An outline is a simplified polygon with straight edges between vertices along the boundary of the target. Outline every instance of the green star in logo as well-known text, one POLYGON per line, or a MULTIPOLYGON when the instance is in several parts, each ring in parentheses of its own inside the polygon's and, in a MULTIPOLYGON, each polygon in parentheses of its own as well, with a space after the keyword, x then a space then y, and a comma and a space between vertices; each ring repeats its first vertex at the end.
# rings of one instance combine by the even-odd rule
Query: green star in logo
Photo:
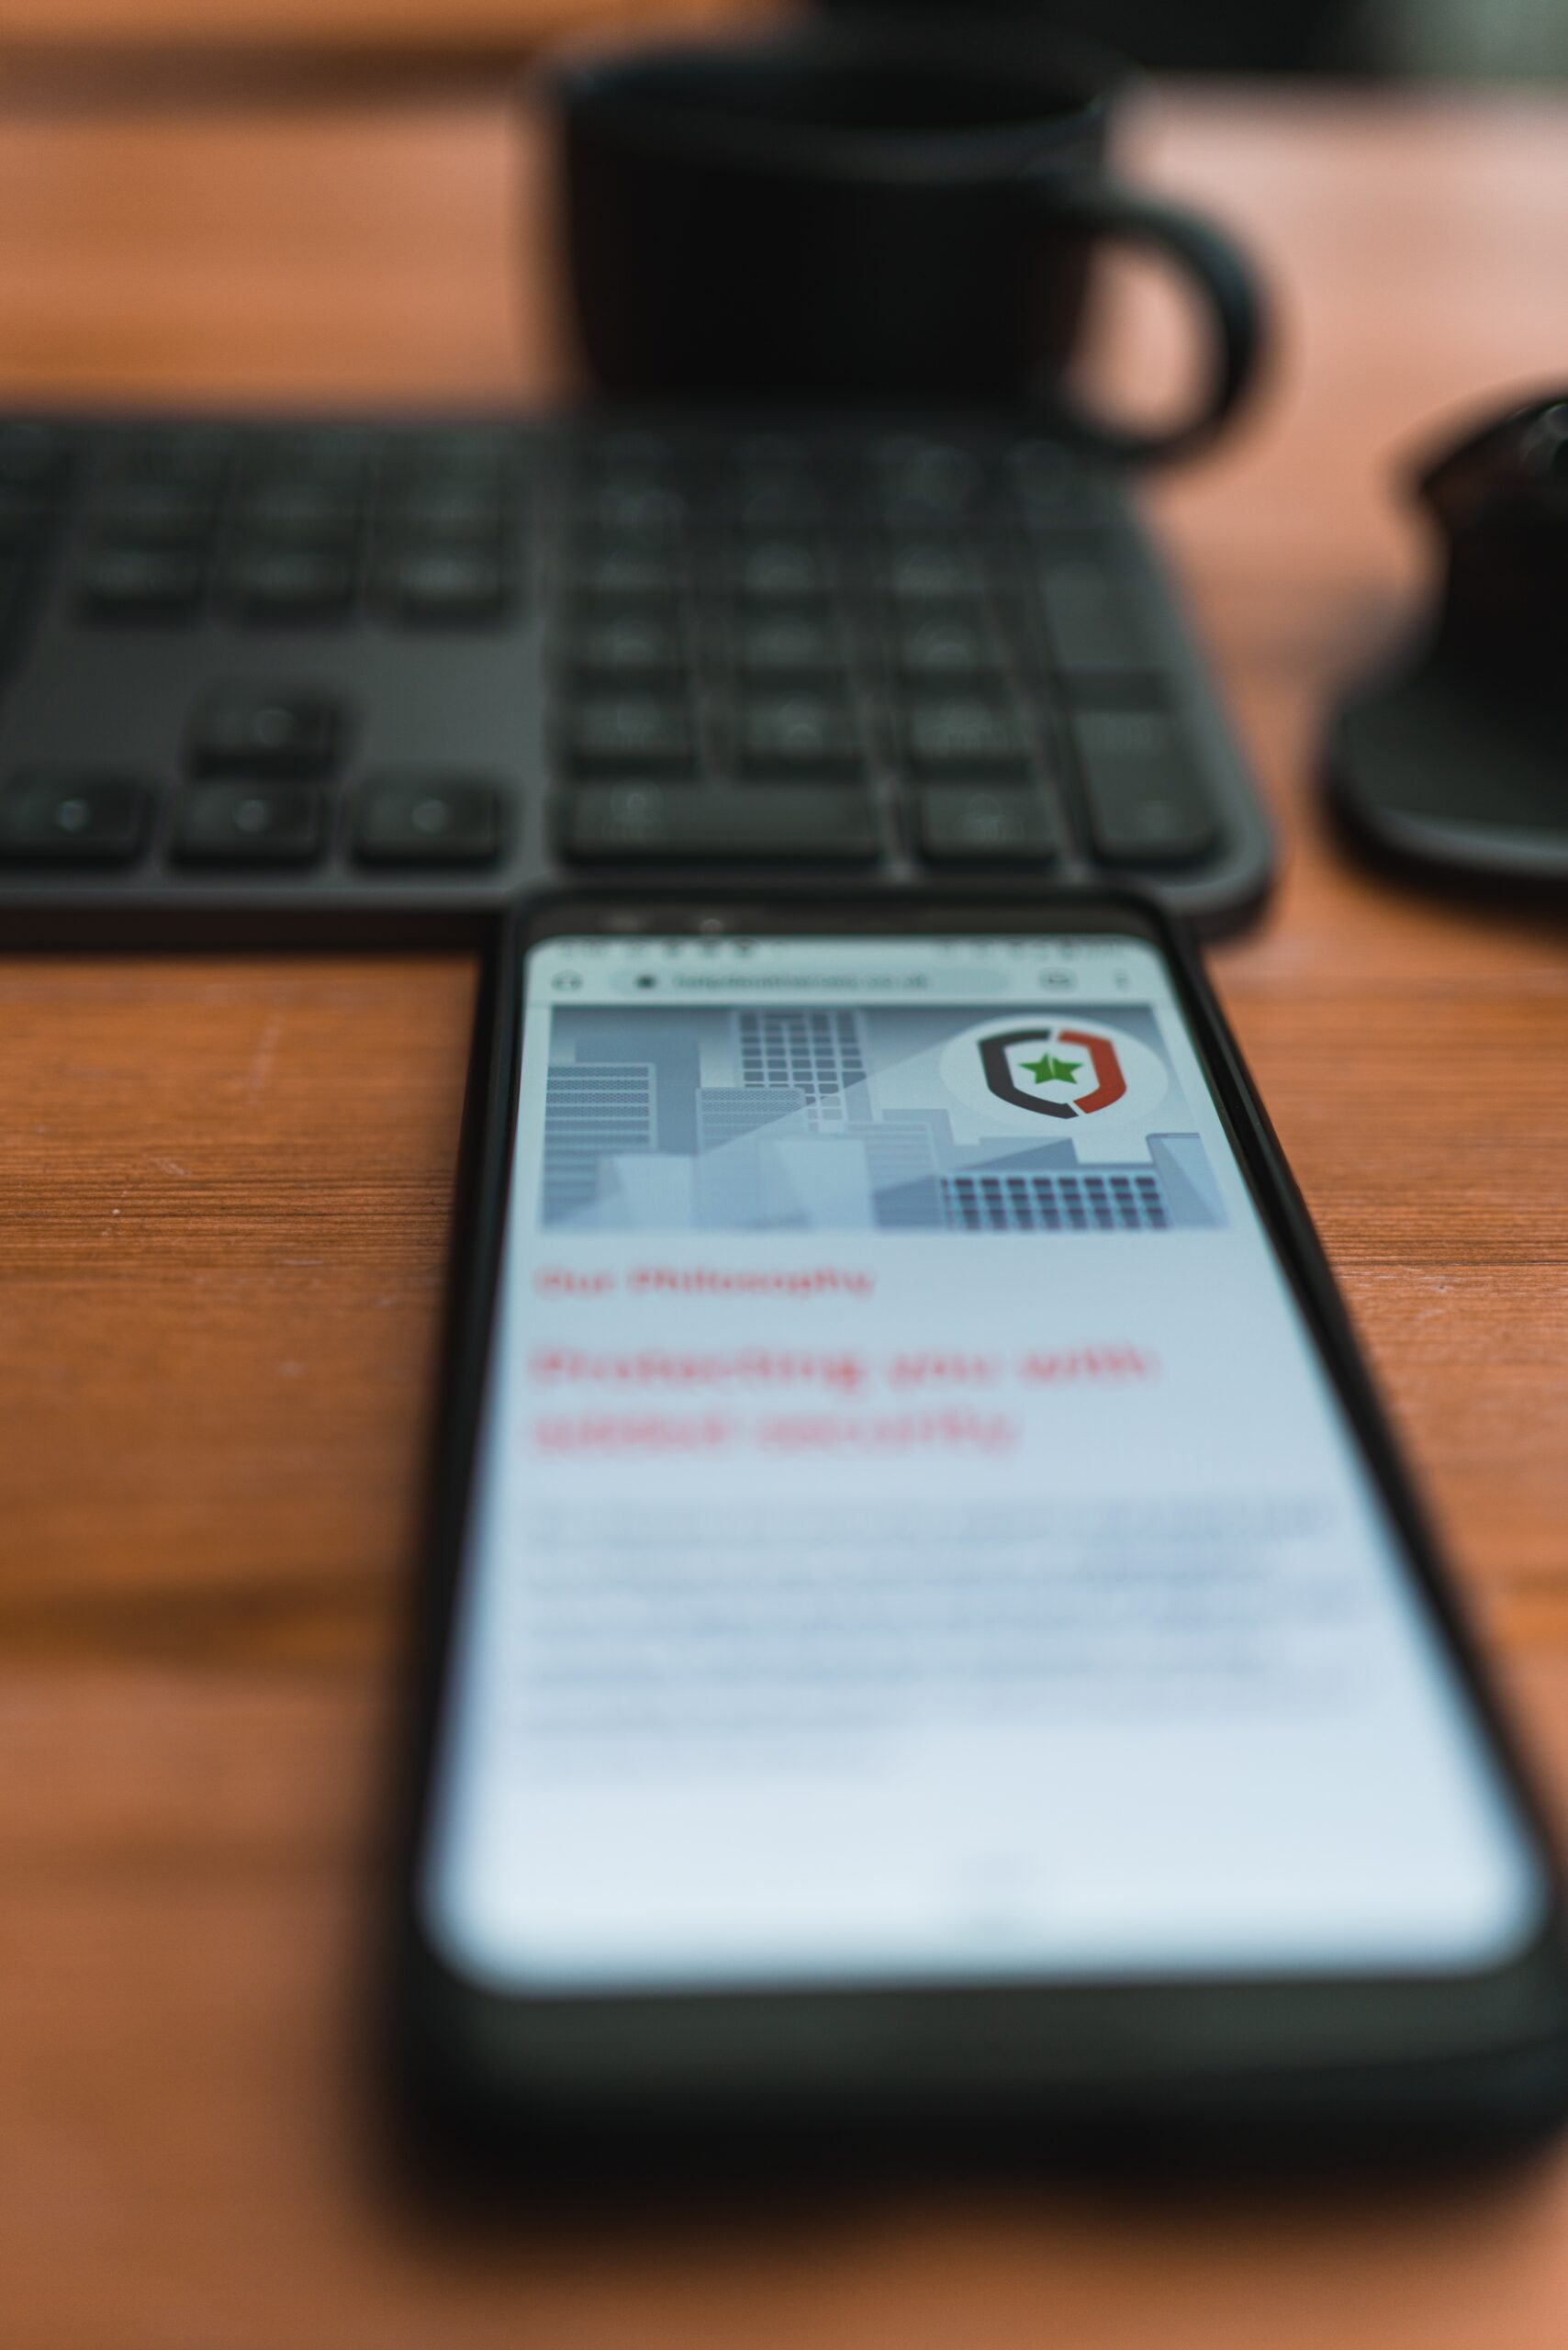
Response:
POLYGON ((1070 1083, 1075 1080, 1081 1064, 1057 1058, 1046 1053, 1036 1061, 1019 1064, 1033 1079, 1038 1086, 1056 1081, 1070 1083))

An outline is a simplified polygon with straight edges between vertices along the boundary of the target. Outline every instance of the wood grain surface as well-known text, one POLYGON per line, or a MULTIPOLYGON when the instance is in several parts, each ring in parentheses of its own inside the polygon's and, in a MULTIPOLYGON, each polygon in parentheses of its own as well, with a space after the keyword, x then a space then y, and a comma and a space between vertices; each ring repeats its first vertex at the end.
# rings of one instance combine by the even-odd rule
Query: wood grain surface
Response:
POLYGON ((755 0, 6 0, 0 14, 0 59, 62 56, 254 53, 283 49, 366 57, 396 53, 428 56, 468 52, 498 57, 522 55, 546 41, 587 28, 625 29, 679 17, 697 23, 741 15, 755 0))
MULTIPOLYGON (((431 1365, 474 975, 464 958, 56 958, 0 961, 0 2339, 11 2350, 761 2350, 1316 2349, 1558 2350, 1568 2337, 1568 2152, 1480 2185, 1130 2197, 1078 2187, 886 2192, 772 2213, 550 2218, 521 2205, 508 2224, 454 2237, 387 2190, 362 2067, 363 2009, 384 1825, 385 1740, 431 1365)), ((1277 287, 1281 352, 1272 391, 1244 436, 1154 501, 1282 832, 1289 869, 1268 923, 1215 955, 1215 969, 1554 1794, 1568 1811, 1568 952, 1559 923, 1399 893, 1348 864, 1324 832, 1313 779, 1325 696, 1399 625, 1424 557, 1388 472, 1419 431, 1560 368, 1568 118, 1557 106, 1211 91, 1171 98, 1134 140, 1144 171, 1244 222, 1277 287)), ((500 93, 216 99, 200 112, 147 93, 74 103, 58 88, 0 111, 0 380, 14 394, 323 400, 535 396, 571 382, 548 279, 548 209, 538 145, 500 93)))

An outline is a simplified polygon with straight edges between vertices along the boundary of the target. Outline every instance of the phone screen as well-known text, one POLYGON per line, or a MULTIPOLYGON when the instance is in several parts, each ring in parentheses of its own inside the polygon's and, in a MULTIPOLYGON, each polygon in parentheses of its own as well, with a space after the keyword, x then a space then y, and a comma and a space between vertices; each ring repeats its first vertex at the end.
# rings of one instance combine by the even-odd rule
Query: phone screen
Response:
POLYGON ((1541 1915, 1541 1867, 1249 1189, 1161 956, 1137 937, 1104 935, 550 938, 528 956, 518 1121, 498 1293, 420 1884, 426 1928, 450 1964, 492 1988, 552 1995, 738 1987, 1467 1970, 1512 1955, 1541 1915))

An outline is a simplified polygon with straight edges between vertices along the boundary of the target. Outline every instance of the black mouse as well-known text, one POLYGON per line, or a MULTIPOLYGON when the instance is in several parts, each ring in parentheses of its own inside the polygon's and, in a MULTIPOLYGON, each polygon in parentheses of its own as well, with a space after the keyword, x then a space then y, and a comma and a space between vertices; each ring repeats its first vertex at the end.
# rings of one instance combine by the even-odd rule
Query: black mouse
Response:
POLYGON ((1556 390, 1493 420, 1418 468, 1413 487, 1442 537, 1445 570, 1440 594, 1397 666, 1351 690, 1333 717, 1328 745, 1328 783, 1339 812, 1361 842, 1386 857, 1458 877, 1553 882, 1568 879, 1568 394, 1556 390))

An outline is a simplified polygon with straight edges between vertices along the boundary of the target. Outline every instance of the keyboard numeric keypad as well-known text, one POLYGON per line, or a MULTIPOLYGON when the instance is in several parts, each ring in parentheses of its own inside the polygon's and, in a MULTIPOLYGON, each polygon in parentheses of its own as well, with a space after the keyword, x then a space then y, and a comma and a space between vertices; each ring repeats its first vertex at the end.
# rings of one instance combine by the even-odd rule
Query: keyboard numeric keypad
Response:
POLYGON ((503 426, 0 425, 0 722, 19 723, 0 793, 0 863, 272 872, 261 897, 298 875, 314 896, 444 870, 453 890, 540 881, 536 843, 575 865, 878 869, 888 881, 964 873, 999 888, 1048 869, 1147 877, 1186 903, 1238 856, 1259 882, 1265 862, 1195 677, 1114 487, 1066 449, 988 430, 881 430, 854 418, 784 430, 697 419, 622 425, 591 415, 530 431, 503 426), (13 694, 40 611, 66 635, 99 636, 100 698, 128 711, 127 743, 53 767, 33 755, 36 699, 13 694))

